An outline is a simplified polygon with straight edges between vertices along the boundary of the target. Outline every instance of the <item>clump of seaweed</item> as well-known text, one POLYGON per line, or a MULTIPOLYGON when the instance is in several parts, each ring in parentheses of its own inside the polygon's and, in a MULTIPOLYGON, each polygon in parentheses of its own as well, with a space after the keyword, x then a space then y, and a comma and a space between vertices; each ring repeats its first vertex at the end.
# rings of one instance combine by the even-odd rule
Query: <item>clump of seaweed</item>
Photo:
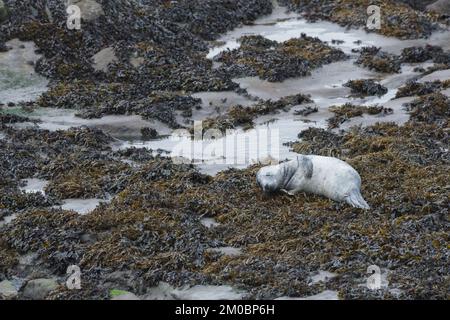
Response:
POLYGON ((375 1, 367 0, 361 0, 357 1, 349 0, 341 0, 337 1, 331 0, 280 0, 280 3, 284 4, 290 9, 302 13, 309 21, 326 20, 337 23, 342 26, 349 27, 363 27, 369 32, 376 32, 386 36, 395 37, 403 39, 427 38, 433 31, 438 29, 437 18, 436 14, 424 13, 411 7, 407 4, 398 1, 380 0, 375 1), (380 29, 369 29, 367 26, 367 8, 371 5, 377 5, 383 13, 384 18, 380 29))
POLYGON ((380 106, 362 106, 354 105, 350 103, 345 104, 340 106, 332 106, 328 109, 335 114, 332 118, 328 119, 328 124, 329 128, 334 129, 332 128, 337 128, 343 123, 347 121, 352 118, 361 116, 365 113, 371 115, 382 114, 386 115, 387 114, 391 114, 394 110, 380 106))
POLYGON ((423 83, 415 81, 409 81, 403 86, 399 88, 396 94, 396 98, 406 97, 411 96, 422 96, 434 93, 442 89, 446 89, 450 87, 450 81, 443 81, 438 80, 431 82, 423 82, 423 83))
MULTIPOLYGON (((169 159, 158 157, 144 161, 141 166, 130 168, 122 188, 112 200, 84 216, 68 211, 43 208, 22 212, 17 219, 0 229, 0 254, 14 257, 21 253, 34 252, 43 265, 48 267, 52 275, 64 275, 68 265, 77 264, 83 269, 83 289, 75 292, 61 288, 51 295, 52 299, 75 298, 82 299, 107 297, 111 289, 131 290, 138 295, 145 294, 145 289, 164 281, 176 286, 202 284, 220 285, 226 284, 247 290, 249 298, 274 298, 282 296, 307 296, 327 289, 338 291, 341 298, 395 298, 389 289, 400 288, 400 298, 411 299, 421 297, 447 299, 449 294, 445 287, 448 250, 448 187, 449 145, 448 132, 439 121, 431 124, 412 120, 403 126, 388 123, 336 133, 320 129, 309 129, 298 134, 301 141, 292 145, 297 152, 339 156, 356 168, 362 177, 362 191, 372 209, 366 212, 318 196, 302 194, 292 197, 282 194, 270 198, 261 192, 255 180, 259 164, 243 170, 231 169, 212 177, 201 174, 192 166, 175 164, 169 159), (365 281, 367 267, 373 264, 389 269, 389 288, 373 292, 358 284, 365 281), (334 272, 338 275, 328 282, 312 285, 306 279, 318 270, 334 272), (241 255, 212 254, 208 248, 232 247, 241 249, 241 255), (201 217, 215 217, 219 225, 209 228, 201 224, 201 217)), ((6 266, 9 276, 16 272, 14 262, 6 266)), ((121 152, 121 157, 137 152, 121 152)))
POLYGON ((450 99, 445 95, 439 92, 421 96, 412 102, 405 105, 406 110, 409 111, 411 119, 419 122, 434 123, 438 123, 444 125, 448 125, 450 114, 450 99))
POLYGON ((157 119, 173 128, 179 128, 180 126, 176 119, 176 112, 180 111, 184 116, 189 117, 193 109, 201 107, 201 100, 190 96, 168 91, 152 91, 138 90, 137 85, 132 85, 108 84, 98 85, 91 81, 78 81, 69 83, 58 83, 40 97, 38 104, 43 107, 51 107, 75 109, 79 110, 77 115, 83 118, 99 118, 104 115, 111 114, 137 114, 146 119, 157 119))
POLYGON ((388 91, 388 89, 387 88, 371 79, 362 79, 358 80, 351 80, 344 84, 344 87, 348 87, 351 88, 353 94, 356 94, 362 97, 369 96, 381 96, 385 95, 388 91))
POLYGON ((435 60, 435 62, 442 60, 443 55, 445 54, 442 48, 438 46, 427 45, 423 47, 409 47, 402 50, 401 56, 404 62, 411 63, 419 63, 424 62, 428 60, 435 60))

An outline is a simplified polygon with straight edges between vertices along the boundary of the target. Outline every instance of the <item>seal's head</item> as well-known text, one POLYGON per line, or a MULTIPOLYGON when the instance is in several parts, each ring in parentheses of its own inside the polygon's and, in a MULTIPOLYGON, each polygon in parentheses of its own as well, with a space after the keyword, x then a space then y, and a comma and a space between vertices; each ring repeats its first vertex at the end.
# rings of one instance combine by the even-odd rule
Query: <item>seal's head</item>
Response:
POLYGON ((283 184, 283 178, 280 172, 280 168, 279 164, 274 166, 270 166, 264 167, 259 170, 257 174, 257 183, 262 189, 265 193, 272 193, 276 192, 280 190, 283 184))
POLYGON ((257 183, 265 193, 273 193, 281 190, 288 191, 294 188, 295 189, 294 185, 297 186, 304 183, 312 177, 313 167, 311 160, 303 155, 295 157, 296 159, 276 165, 264 167, 259 170, 257 174, 257 183))

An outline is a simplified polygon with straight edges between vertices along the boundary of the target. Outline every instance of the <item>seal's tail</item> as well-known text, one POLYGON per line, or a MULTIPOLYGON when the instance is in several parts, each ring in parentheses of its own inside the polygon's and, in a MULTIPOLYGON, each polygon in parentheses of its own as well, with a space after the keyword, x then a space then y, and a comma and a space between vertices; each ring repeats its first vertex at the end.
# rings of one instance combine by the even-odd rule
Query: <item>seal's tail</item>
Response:
POLYGON ((365 209, 370 209, 370 207, 364 199, 358 190, 354 190, 356 191, 351 192, 349 196, 346 197, 346 202, 354 207, 365 209))

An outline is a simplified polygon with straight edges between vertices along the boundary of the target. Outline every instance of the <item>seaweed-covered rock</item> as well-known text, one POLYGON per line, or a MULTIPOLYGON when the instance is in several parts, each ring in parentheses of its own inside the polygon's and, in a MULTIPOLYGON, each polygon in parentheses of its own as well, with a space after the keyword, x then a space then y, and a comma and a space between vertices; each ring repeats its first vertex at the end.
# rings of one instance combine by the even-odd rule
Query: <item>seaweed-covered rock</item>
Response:
POLYGON ((420 97, 412 102, 405 105, 406 110, 408 110, 410 114, 411 119, 415 121, 429 123, 436 123, 444 125, 448 123, 450 116, 450 98, 438 92, 430 94, 420 97))
POLYGON ((291 39, 280 44, 274 41, 268 40, 261 36, 244 36, 239 39, 241 46, 237 49, 223 52, 214 59, 223 64, 220 69, 234 77, 245 76, 258 76, 262 79, 266 79, 273 82, 279 82, 291 77, 296 77, 309 75, 312 70, 326 64, 336 61, 346 59, 346 55, 341 50, 328 46, 317 38, 309 37, 303 33, 300 38, 291 39))
POLYGON ((145 119, 156 119, 166 124, 172 128, 178 128, 181 126, 176 119, 176 112, 181 111, 185 115, 189 115, 193 109, 201 106, 201 100, 190 96, 170 91, 139 91, 138 87, 134 85, 106 84, 102 84, 98 85, 91 81, 82 82, 62 83, 57 84, 41 96, 37 103, 42 107, 75 108, 79 110, 78 116, 85 118, 98 118, 104 115, 111 114, 136 114, 140 115, 145 119))
POLYGON ((360 50, 360 55, 355 63, 365 67, 379 72, 390 73, 399 73, 401 68, 401 57, 381 51, 381 48, 373 47, 365 47, 360 50))
POLYGON ((404 61, 410 63, 415 63, 424 62, 428 60, 433 59, 437 57, 443 53, 443 49, 441 47, 429 45, 424 46, 426 47, 409 47, 402 50, 401 56, 404 61))
POLYGON ((92 21, 98 18, 103 15, 104 15, 104 12, 101 4, 93 0, 70 0, 66 3, 69 5, 74 5, 78 6, 81 12, 81 18, 86 21, 92 21))
POLYGON ((351 80, 344 84, 344 87, 348 87, 352 89, 352 93, 357 94, 363 97, 366 96, 381 96, 385 95, 388 91, 388 89, 380 84, 371 79, 366 79, 368 80, 351 80))

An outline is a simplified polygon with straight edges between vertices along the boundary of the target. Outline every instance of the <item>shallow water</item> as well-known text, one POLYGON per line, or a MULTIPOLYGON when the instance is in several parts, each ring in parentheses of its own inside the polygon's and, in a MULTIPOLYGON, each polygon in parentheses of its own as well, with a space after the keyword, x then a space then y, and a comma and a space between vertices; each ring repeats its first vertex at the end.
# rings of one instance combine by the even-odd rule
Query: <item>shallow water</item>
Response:
POLYGON ((242 254, 242 249, 233 247, 220 247, 216 248, 211 248, 207 250, 207 251, 221 254, 227 256, 238 256, 242 254))
POLYGON ((67 200, 63 200, 63 204, 60 206, 55 206, 55 208, 60 208, 64 210, 71 210, 76 212, 80 214, 81 215, 85 215, 93 211, 96 207, 102 203, 107 202, 107 201, 100 199, 65 199, 67 200))
POLYGON ((200 221, 201 224, 208 228, 212 228, 221 225, 213 218, 202 218, 200 221))

